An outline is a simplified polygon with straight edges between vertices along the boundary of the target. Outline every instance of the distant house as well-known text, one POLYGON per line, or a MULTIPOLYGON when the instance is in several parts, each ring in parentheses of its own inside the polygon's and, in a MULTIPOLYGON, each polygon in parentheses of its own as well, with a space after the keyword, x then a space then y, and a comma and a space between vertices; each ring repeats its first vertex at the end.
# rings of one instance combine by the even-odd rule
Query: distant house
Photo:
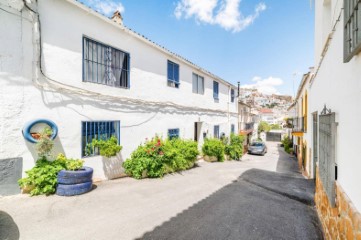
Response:
POLYGON ((276 116, 272 110, 273 109, 263 108, 259 110, 259 112, 260 120, 263 121, 267 122, 269 124, 277 124, 278 122, 278 120, 276 116))
POLYGON ((309 144, 311 140, 310 139, 311 134, 310 133, 308 123, 309 115, 308 111, 309 99, 308 95, 309 93, 309 82, 312 76, 311 72, 304 74, 299 87, 297 93, 294 103, 289 110, 295 112, 293 113, 294 117, 292 123, 293 127, 292 132, 293 137, 294 135, 294 149, 298 160, 299 168, 303 171, 304 175, 310 178, 314 178, 316 170, 316 161, 310 157, 312 153, 312 149, 309 144))

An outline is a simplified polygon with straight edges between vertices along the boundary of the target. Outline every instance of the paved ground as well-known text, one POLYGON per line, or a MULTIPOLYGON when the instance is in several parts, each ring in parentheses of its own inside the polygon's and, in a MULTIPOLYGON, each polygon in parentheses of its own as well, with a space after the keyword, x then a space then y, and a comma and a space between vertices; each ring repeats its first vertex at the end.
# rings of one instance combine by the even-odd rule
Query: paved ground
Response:
POLYGON ((68 198, 55 196, 47 197, 30 197, 23 195, 0 198, 0 239, 32 239, 145 239, 322 239, 322 232, 313 205, 313 182, 302 178, 297 171, 296 163, 274 143, 268 143, 268 153, 265 157, 245 155, 241 162, 207 163, 200 163, 198 167, 180 174, 169 175, 162 179, 148 179, 139 181, 129 178, 120 179, 99 184, 95 190, 87 194, 68 198))

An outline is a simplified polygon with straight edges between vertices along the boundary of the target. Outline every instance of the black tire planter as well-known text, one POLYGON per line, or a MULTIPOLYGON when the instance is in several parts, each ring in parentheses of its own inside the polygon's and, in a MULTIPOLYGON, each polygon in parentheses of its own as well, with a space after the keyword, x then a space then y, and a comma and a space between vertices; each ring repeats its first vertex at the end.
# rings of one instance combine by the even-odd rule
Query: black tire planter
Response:
POLYGON ((76 184, 72 184, 68 185, 64 184, 58 184, 56 192, 57 195, 62 196, 69 196, 80 195, 89 192, 92 188, 92 183, 91 181, 89 182, 82 183, 76 184))
POLYGON ((75 171, 63 170, 58 173, 57 180, 58 184, 63 184, 67 185, 83 183, 87 182, 91 182, 92 180, 93 173, 93 169, 89 167, 83 167, 82 169, 75 171))

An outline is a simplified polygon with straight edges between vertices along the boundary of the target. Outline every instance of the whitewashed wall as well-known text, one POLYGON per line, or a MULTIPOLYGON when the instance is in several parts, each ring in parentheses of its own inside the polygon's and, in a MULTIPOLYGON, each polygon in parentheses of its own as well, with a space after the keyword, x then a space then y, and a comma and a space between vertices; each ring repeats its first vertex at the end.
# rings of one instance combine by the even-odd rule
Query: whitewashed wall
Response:
MULTIPOLYGON (((46 76, 62 84, 57 84, 41 77, 34 77, 33 66, 37 60, 33 55, 34 46, 32 36, 32 22, 21 17, 21 13, 12 8, 8 8, 14 15, 0 12, 0 32, 9 32, 6 36, 1 33, 0 56, 0 70, 1 112, 0 158, 24 157, 24 170, 31 169, 37 158, 33 144, 26 142, 22 136, 21 131, 25 123, 33 119, 44 118, 52 120, 59 126, 59 134, 55 142, 56 147, 55 152, 64 152, 68 157, 81 158, 81 121, 119 120, 121 123, 120 142, 123 147, 119 160, 114 162, 112 166, 100 157, 86 158, 86 165, 95 167, 95 178, 111 178, 119 173, 119 166, 141 142, 157 134, 166 137, 169 128, 179 128, 181 138, 194 139, 194 122, 202 122, 201 134, 205 132, 212 137, 214 125, 220 125, 220 132, 230 134, 230 124, 235 124, 237 132, 237 101, 230 103, 230 87, 220 81, 219 90, 219 103, 213 100, 213 78, 163 51, 137 38, 111 23, 98 17, 71 3, 60 0, 40 0, 39 7, 43 48, 43 69, 46 76), (84 35, 130 53, 131 58, 130 89, 122 89, 82 82, 82 39, 84 35), (167 87, 167 59, 180 64, 180 89, 167 87), (200 95, 192 93, 192 71, 205 77, 205 95, 200 95), (141 103, 128 99, 140 99, 148 102, 141 103), (177 108, 168 104, 175 103, 177 108), (90 91, 85 94, 83 90, 90 91)), ((2 7, 5 7, 7 1, 1 0, 2 7)), ((26 10, 23 15, 29 17, 26 10)), ((200 144, 204 141, 201 136, 200 144)))
MULTIPOLYGON (((343 63, 343 13, 335 28, 335 31, 322 64, 310 88, 309 103, 309 113, 317 111, 319 114, 322 110, 325 103, 336 115, 336 120, 338 124, 337 130, 336 159, 338 167, 338 181, 359 211, 361 211, 361 193, 360 189, 361 175, 360 173, 361 169, 360 152, 361 146, 360 136, 361 128, 361 108, 359 107, 361 104, 361 53, 353 57, 351 61, 347 63, 343 63)), ((334 25, 341 11, 343 1, 331 0, 331 16, 330 21, 325 23, 322 17, 326 10, 323 5, 322 1, 315 1, 316 7, 316 36, 315 40, 316 48, 316 65, 325 42, 318 30, 322 29, 322 23, 329 27, 334 25)), ((309 127, 312 123, 312 118, 309 118, 309 127)))

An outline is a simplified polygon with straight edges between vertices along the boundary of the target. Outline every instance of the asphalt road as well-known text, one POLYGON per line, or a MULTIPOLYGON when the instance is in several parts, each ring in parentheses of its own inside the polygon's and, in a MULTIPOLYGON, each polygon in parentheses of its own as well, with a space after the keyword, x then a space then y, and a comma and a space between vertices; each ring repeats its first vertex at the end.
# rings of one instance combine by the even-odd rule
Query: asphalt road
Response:
POLYGON ((0 198, 0 239, 8 239, 12 240, 23 239, 51 240, 56 239, 100 239, 208 239, 322 239, 321 228, 313 204, 314 183, 305 179, 297 172, 296 162, 274 143, 268 143, 268 152, 264 157, 245 155, 242 161, 236 161, 220 163, 211 163, 201 162, 198 167, 179 174, 168 175, 162 179, 147 179, 139 181, 129 178, 120 179, 101 183, 90 193, 74 197, 61 197, 57 196, 43 197, 31 197, 20 195, 0 198))

